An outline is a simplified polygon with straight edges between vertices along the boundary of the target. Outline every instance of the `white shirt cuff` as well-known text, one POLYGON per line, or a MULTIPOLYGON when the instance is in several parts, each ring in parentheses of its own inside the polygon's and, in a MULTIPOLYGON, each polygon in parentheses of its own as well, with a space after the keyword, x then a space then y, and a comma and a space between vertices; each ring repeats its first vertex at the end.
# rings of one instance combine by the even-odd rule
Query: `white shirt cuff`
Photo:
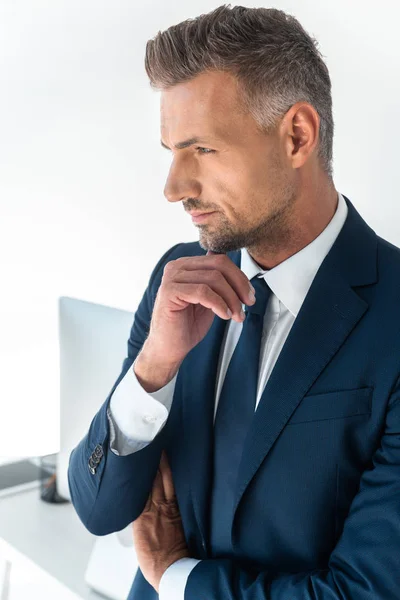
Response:
POLYGON ((192 569, 201 561, 193 558, 183 558, 171 564, 161 577, 159 588, 159 600, 184 600, 184 594, 187 580, 192 569))
POLYGON ((151 393, 146 392, 140 384, 133 368, 135 363, 133 363, 114 391, 107 410, 110 426, 110 448, 116 455, 126 455, 142 449, 152 441, 161 430, 167 420, 172 403, 177 375, 161 389, 151 393))

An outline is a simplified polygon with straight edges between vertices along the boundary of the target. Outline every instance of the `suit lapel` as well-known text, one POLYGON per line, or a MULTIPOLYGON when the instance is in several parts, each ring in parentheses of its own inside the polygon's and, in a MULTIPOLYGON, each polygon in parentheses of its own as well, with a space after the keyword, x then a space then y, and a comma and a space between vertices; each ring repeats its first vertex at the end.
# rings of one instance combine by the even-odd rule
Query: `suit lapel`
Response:
POLYGON ((369 305, 352 288, 357 285, 370 284, 376 282, 376 235, 360 216, 346 197, 349 210, 346 221, 330 251, 325 258, 315 277, 282 349, 262 395, 244 444, 242 459, 239 466, 234 511, 234 518, 240 502, 249 484, 292 414, 317 378, 345 341, 367 310, 369 305))
MULTIPOLYGON (((351 288, 358 285, 367 285, 376 281, 376 234, 361 217, 349 200, 345 197, 349 209, 346 222, 318 271, 287 338, 262 395, 243 447, 242 459, 238 469, 237 488, 234 507, 234 516, 249 484, 292 414, 304 396, 367 310, 369 305, 351 288)), ((181 366, 185 450, 189 467, 194 509, 203 540, 208 540, 209 510, 212 480, 213 424, 217 368, 225 330, 228 322, 216 316, 206 337, 187 355, 181 366)), ((240 267, 241 252, 227 253, 235 264, 240 267)))

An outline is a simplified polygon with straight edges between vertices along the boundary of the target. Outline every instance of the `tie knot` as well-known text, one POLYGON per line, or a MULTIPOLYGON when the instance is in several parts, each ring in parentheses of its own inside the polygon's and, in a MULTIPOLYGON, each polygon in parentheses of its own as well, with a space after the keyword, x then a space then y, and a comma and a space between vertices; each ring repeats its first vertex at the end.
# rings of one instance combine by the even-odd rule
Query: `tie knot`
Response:
POLYGON ((250 313, 259 315, 264 316, 266 309, 266 307, 270 293, 270 288, 263 277, 254 276, 251 280, 251 283, 255 289, 256 301, 254 305, 248 306, 246 304, 245 311, 250 313))

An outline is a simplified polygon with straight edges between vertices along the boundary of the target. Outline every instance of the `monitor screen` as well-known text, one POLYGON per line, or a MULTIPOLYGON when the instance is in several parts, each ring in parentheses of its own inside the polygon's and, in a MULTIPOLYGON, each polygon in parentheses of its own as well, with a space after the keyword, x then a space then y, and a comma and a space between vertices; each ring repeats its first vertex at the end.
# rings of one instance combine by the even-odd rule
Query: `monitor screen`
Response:
POLYGON ((127 344, 135 313, 69 297, 60 297, 59 302, 60 383, 60 449, 57 459, 57 491, 63 497, 70 500, 70 496, 67 476, 69 457, 72 450, 88 432, 91 421, 108 396, 121 371, 123 362, 127 355, 127 344))

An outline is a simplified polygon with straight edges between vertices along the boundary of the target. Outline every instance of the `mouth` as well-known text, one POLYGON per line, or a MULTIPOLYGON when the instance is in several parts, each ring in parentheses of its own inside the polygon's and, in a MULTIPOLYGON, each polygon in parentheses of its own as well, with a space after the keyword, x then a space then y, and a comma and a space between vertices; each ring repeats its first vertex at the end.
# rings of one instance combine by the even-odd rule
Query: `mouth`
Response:
POLYGON ((214 212, 198 213, 191 213, 192 219, 193 222, 196 223, 201 222, 205 220, 212 215, 215 214, 216 211, 212 211, 214 212))

